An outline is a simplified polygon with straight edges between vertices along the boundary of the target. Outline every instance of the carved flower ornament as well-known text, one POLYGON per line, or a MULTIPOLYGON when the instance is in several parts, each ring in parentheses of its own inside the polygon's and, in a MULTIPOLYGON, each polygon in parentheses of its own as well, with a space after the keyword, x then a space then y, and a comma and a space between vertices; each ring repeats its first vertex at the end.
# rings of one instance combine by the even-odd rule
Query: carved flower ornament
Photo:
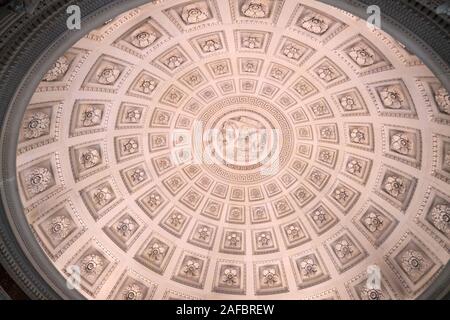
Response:
POLYGON ((24 121, 23 126, 23 134, 26 139, 32 139, 37 138, 47 133, 50 126, 50 117, 46 113, 40 112, 34 112, 28 116, 24 121))
POLYGON ((121 73, 121 72, 116 66, 112 65, 108 65, 101 69, 97 74, 97 78, 99 83, 105 85, 113 85, 119 77, 121 73))
POLYGON ((348 162, 346 166, 347 172, 351 173, 352 174, 356 174, 361 173, 362 167, 362 166, 359 161, 355 160, 352 160, 348 162))
POLYGON ((109 203, 113 197, 113 195, 111 191, 108 187, 103 187, 95 192, 93 196, 94 200, 99 206, 103 206, 109 203))
POLYGON ((407 134, 401 133, 396 133, 398 134, 394 134, 391 138, 391 146, 392 150, 397 152, 401 154, 408 155, 410 152, 412 148, 413 144, 411 140, 409 138, 407 134))
POLYGON ((403 178, 394 176, 389 176, 386 181, 384 185, 384 189, 392 196, 395 198, 398 198, 406 192, 406 183, 403 178))
POLYGON ((102 271, 104 266, 104 262, 102 258, 98 255, 94 254, 90 254, 83 258, 81 262, 81 271, 82 275, 84 275, 88 277, 95 277, 99 275, 102 271))
POLYGON ((141 49, 143 49, 149 46, 157 39, 157 35, 155 32, 149 31, 142 31, 133 36, 132 43, 132 44, 137 47, 141 49))
POLYGON ((61 240, 65 238, 69 235, 71 228, 72 223, 70 219, 64 216, 60 215, 53 218, 52 219, 48 229, 52 237, 58 240, 61 240))
POLYGON ((403 107, 405 102, 405 99, 403 93, 401 89, 395 86, 387 86, 381 90, 380 95, 383 104, 386 108, 395 109, 399 109, 403 107))
POLYGON ((299 238, 300 234, 300 228, 298 226, 294 225, 290 225, 286 230, 286 234, 287 234, 289 238, 294 239, 299 238))
POLYGON ((149 257, 154 260, 159 261, 157 260, 161 259, 165 252, 165 248, 158 243, 154 243, 150 249, 149 247, 148 253, 149 257))
POLYGON ((230 268, 228 268, 224 270, 224 273, 222 279, 223 282, 228 285, 234 285, 237 281, 237 270, 230 268))
POLYGON ((131 236, 134 232, 136 228, 136 225, 134 221, 128 218, 125 218, 117 224, 116 229, 117 231, 122 237, 127 238, 131 236))
POLYGON ((401 265, 404 271, 413 277, 419 277, 429 268, 430 264, 426 259, 421 252, 414 250, 408 250, 401 256, 401 265))
POLYGON ((437 229, 441 231, 448 236, 450 235, 450 205, 441 204, 437 205, 432 209, 431 214, 432 221, 434 225, 437 229))
POLYGON ((142 79, 139 84, 139 90, 144 93, 146 94, 150 94, 151 93, 156 89, 157 85, 157 82, 155 81, 157 80, 145 78, 147 79, 142 79))
POLYGON ((352 47, 348 54, 352 59, 354 61, 360 66, 364 67, 365 66, 369 66, 375 63, 375 54, 371 48, 359 46, 354 46, 356 47, 352 47))
POLYGON ((244 16, 252 18, 264 18, 268 16, 269 12, 269 7, 266 0, 248 0, 242 5, 241 10, 244 15, 244 16))
POLYGON ((436 90, 435 95, 435 99, 437 104, 442 113, 450 114, 450 99, 449 92, 442 86, 436 90))
POLYGON ((189 259, 183 269, 184 273, 189 276, 193 276, 193 277, 197 276, 200 269, 200 264, 197 262, 190 260, 189 259))
POLYGON ((370 232, 372 232, 372 233, 383 229, 383 226, 384 220, 382 216, 373 212, 370 212, 364 220, 364 223, 370 232))
POLYGON ((47 82, 50 82, 58 80, 61 76, 65 75, 65 74, 69 68, 69 61, 67 57, 63 56, 61 56, 51 67, 49 71, 44 75, 43 80, 47 82))
POLYGON ((329 26, 325 21, 324 17, 323 17, 319 15, 311 14, 302 19, 301 26, 303 28, 310 32, 320 35, 324 33, 328 30, 329 26))
POLYGON ((274 268, 270 268, 268 269, 264 269, 262 274, 264 283, 265 284, 269 286, 273 286, 279 281, 279 277, 277 274, 275 269, 274 268))
POLYGON ((38 194, 46 190, 49 186, 53 179, 51 172, 47 168, 39 167, 33 169, 25 178, 25 184, 26 182, 28 192, 34 195, 38 194))
POLYGON ((353 246, 350 242, 344 239, 345 240, 338 241, 337 245, 336 243, 334 247, 337 256, 342 259, 343 258, 350 257, 352 256, 354 251, 353 246))
POLYGON ((301 270, 303 276, 308 277, 314 276, 318 271, 318 267, 313 259, 309 258, 306 259, 300 262, 300 266, 301 270))
POLYGON ((93 167, 97 165, 101 162, 101 157, 99 151, 93 148, 91 148, 80 154, 80 162, 86 170, 93 167))
POLYGON ((94 126, 100 124, 102 119, 102 116, 103 112, 101 108, 94 106, 88 106, 83 112, 81 115, 81 120, 84 127, 94 126))
POLYGON ((142 297, 143 293, 141 288, 138 284, 134 283, 127 286, 122 293, 122 297, 126 300, 140 300, 142 297))
POLYGON ((345 96, 340 99, 340 104, 344 110, 349 111, 356 109, 357 105, 356 101, 355 100, 352 96, 345 96))
POLYGON ((194 4, 183 7, 182 11, 181 16, 185 23, 189 24, 193 24, 202 22, 208 19, 209 17, 209 13, 206 7, 202 5, 200 4, 202 3, 194 3, 194 4))
POLYGON ((233 234, 228 235, 227 238, 228 241, 231 246, 235 246, 236 247, 238 246, 240 241, 240 237, 235 233, 231 233, 233 234))

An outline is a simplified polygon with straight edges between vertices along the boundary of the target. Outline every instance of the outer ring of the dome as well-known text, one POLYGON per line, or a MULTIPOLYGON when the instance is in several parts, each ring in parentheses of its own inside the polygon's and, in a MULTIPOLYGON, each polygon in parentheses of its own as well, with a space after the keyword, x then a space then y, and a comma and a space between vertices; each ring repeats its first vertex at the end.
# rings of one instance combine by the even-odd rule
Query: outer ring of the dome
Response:
MULTIPOLYGON (((42 251, 27 222, 21 206, 16 177, 16 148, 21 119, 36 87, 52 63, 56 59, 87 33, 108 20, 130 9, 149 2, 148 0, 94 0, 76 1, 61 0, 41 2, 31 17, 24 13, 0 12, 0 26, 4 31, 0 39, 1 52, 0 57, 0 123, 1 127, 0 166, 1 197, 0 212, 0 261, 9 274, 31 299, 85 299, 76 290, 67 290, 66 281, 42 251), (68 30, 66 26, 66 7, 75 3, 81 7, 83 29, 79 31, 68 30)), ((339 0, 323 0, 323 2, 345 10, 364 19, 368 16, 366 9, 368 5, 379 5, 382 16, 382 29, 397 39, 399 39, 430 68, 448 90, 450 89, 450 29, 449 22, 418 1, 413 4, 409 1, 339 0)), ((448 264, 436 280, 419 298, 424 299, 438 299, 448 294, 450 286, 450 268, 448 264)))

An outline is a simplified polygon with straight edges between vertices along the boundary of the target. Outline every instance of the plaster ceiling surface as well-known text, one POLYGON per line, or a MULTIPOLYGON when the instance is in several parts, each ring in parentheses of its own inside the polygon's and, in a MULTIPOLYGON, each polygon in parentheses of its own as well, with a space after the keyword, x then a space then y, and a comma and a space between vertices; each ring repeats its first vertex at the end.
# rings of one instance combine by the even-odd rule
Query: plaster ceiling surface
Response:
POLYGON ((39 85, 25 113, 17 148, 17 175, 24 211, 34 234, 51 261, 66 278, 72 278, 78 266, 81 282, 80 292, 89 299, 398 299, 413 299, 425 290, 448 262, 450 243, 450 96, 429 69, 404 46, 379 29, 367 27, 366 22, 346 12, 315 1, 234 0, 164 1, 147 4, 126 12, 86 35, 54 63, 39 85), (367 269, 374 264, 381 270, 381 289, 366 287, 367 269))

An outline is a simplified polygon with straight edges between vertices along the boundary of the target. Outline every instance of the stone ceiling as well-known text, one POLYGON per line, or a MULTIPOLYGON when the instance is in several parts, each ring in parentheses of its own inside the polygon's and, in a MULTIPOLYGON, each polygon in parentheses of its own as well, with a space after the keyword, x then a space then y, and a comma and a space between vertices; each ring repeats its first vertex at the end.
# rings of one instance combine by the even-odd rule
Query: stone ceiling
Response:
POLYGON ((78 265, 81 273, 81 293, 89 299, 172 299, 252 299, 260 297, 279 299, 413 299, 426 289, 448 262, 450 246, 450 96, 426 66, 405 47, 380 30, 367 27, 366 22, 346 12, 315 1, 277 0, 200 0, 196 1, 166 0, 132 9, 88 34, 56 61, 39 85, 24 116, 17 148, 17 173, 24 212, 40 245, 58 270, 69 279, 78 265), (375 264, 381 269, 381 290, 366 288, 367 267, 375 264))

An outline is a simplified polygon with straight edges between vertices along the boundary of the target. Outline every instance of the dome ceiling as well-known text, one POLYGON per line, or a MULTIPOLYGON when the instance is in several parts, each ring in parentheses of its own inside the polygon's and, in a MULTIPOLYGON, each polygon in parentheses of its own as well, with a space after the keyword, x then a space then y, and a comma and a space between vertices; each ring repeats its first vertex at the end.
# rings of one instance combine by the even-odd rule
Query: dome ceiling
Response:
POLYGON ((25 113, 17 148, 17 174, 24 212, 39 243, 57 269, 68 279, 77 265, 81 272, 81 293, 88 299, 198 299, 250 299, 260 297, 279 299, 413 299, 425 290, 448 262, 450 246, 450 102, 448 93, 426 66, 405 47, 380 30, 368 28, 366 22, 346 12, 315 1, 234 0, 164 1, 136 7, 88 34, 56 61, 39 85, 25 113), (376 264, 382 272, 381 290, 366 289, 367 267, 376 264))

